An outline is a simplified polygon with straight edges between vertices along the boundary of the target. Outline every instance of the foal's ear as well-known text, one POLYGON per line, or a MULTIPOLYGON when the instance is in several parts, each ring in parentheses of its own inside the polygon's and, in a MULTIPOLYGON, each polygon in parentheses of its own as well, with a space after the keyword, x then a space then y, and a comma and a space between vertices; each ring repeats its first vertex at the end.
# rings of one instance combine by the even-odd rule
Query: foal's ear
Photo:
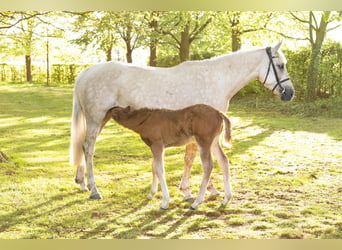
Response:
POLYGON ((282 40, 276 44, 272 49, 273 54, 274 53, 278 51, 281 46, 283 42, 283 40, 282 40))
POLYGON ((129 106, 128 106, 123 110, 127 113, 131 111, 131 107, 129 106))

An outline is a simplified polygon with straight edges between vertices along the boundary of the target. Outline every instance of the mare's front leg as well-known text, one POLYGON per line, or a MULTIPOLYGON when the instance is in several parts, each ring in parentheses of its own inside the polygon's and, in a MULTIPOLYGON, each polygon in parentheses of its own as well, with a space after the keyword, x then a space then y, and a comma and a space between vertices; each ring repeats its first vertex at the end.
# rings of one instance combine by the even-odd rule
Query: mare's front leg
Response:
MULTIPOLYGON (((151 149, 153 156, 153 161, 152 166, 154 174, 158 177, 160 184, 162 192, 162 203, 160 208, 164 210, 168 208, 168 206, 170 198, 168 189, 165 176, 164 163, 164 148, 162 143, 156 142, 158 143, 154 143, 151 147, 151 149)), ((155 192, 156 190, 156 182, 157 181, 153 180, 151 191, 151 193, 155 192)))
POLYGON ((84 151, 87 170, 87 176, 88 188, 91 192, 90 198, 93 199, 102 199, 102 198, 96 187, 95 180, 94 181, 93 162, 93 157, 95 149, 95 145, 97 136, 100 130, 101 125, 87 121, 87 128, 85 140, 84 145, 84 151))

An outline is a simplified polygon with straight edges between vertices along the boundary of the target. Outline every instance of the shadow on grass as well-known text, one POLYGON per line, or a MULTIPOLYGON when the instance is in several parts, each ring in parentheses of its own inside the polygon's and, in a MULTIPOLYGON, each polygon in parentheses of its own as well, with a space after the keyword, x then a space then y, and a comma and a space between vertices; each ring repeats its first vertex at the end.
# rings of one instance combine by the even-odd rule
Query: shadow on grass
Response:
POLYGON ((33 206, 29 206, 24 208, 18 208, 13 212, 0 216, 0 220, 1 224, 0 228, 0 232, 3 232, 17 225, 24 223, 29 223, 38 218, 43 217, 57 210, 60 210, 79 203, 82 202, 82 199, 74 200, 70 202, 66 203, 61 206, 50 209, 43 212, 37 213, 32 212, 38 209, 43 209, 54 204, 57 201, 62 200, 66 198, 71 196, 75 196, 80 191, 73 191, 75 192, 70 192, 66 194, 59 194, 55 196, 49 197, 49 199, 41 203, 39 203, 33 206))

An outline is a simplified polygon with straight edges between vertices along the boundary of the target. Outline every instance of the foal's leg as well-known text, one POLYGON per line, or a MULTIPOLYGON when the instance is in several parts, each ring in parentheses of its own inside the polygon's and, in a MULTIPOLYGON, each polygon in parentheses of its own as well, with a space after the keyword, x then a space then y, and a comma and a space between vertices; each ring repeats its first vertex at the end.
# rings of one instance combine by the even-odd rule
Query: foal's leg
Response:
POLYGON ((194 210, 199 204, 203 202, 205 194, 206 188, 207 188, 213 166, 213 162, 212 160, 210 148, 210 144, 206 144, 206 145, 200 147, 200 154, 202 163, 203 175, 202 181, 200 187, 197 197, 193 204, 191 205, 190 209, 194 210))
POLYGON ((80 190, 83 191, 89 191, 85 183, 85 171, 83 163, 77 167, 76 175, 75 180, 76 183, 80 185, 80 190))
MULTIPOLYGON (((159 179, 162 192, 162 203, 160 208, 164 210, 168 208, 169 200, 170 198, 168 189, 165 177, 164 162, 164 149, 162 144, 160 143, 156 143, 151 146, 151 150, 153 155, 153 161, 152 166, 154 173, 158 178, 159 179)), ((154 179, 152 184, 151 193, 155 192, 157 187, 155 179, 154 179)))
POLYGON ((179 188, 181 192, 182 192, 184 196, 184 200, 191 202, 195 201, 194 200, 190 192, 190 175, 193 162, 196 156, 197 149, 197 145, 195 143, 191 143, 191 144, 186 145, 186 148, 184 158, 184 171, 179 188))
POLYGON ((154 195, 155 195, 158 190, 158 179, 155 169, 154 165, 154 161, 153 160, 152 167, 152 176, 153 174, 152 179, 153 177, 152 182, 151 190, 147 198, 150 199, 152 199, 154 195))
MULTIPOLYGON (((190 175, 193 162, 196 156, 197 151, 197 147, 196 143, 193 143, 186 145, 186 149, 184 157, 184 171, 181 182, 179 188, 181 192, 182 192, 184 196, 184 200, 190 202, 194 202, 194 198, 192 196, 190 192, 190 175)), ((219 193, 215 188, 212 183, 211 179, 209 179, 209 181, 207 189, 211 194, 211 195, 215 196, 219 195, 219 193)))
POLYGON ((216 158, 223 173, 224 189, 225 196, 222 204, 225 206, 228 203, 232 196, 232 189, 230 181, 229 170, 229 161, 227 157, 219 143, 219 139, 217 137, 214 142, 212 147, 215 158, 216 158))
POLYGON ((85 140, 84 145, 84 150, 86 163, 87 171, 88 188, 91 192, 90 198, 93 199, 102 199, 102 198, 96 187, 94 178, 93 167, 93 157, 95 149, 95 145, 97 136, 100 130, 101 124, 95 124, 97 123, 87 121, 87 128, 85 140))

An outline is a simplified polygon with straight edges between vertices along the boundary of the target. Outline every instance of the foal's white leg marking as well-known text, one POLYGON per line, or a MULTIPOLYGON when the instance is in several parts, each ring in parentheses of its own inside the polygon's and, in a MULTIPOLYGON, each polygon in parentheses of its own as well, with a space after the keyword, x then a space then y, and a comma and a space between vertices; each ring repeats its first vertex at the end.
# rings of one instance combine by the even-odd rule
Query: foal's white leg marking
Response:
POLYGON ((218 137, 214 142, 213 145, 213 152, 220 166, 223 173, 224 191, 225 194, 224 199, 222 203, 225 207, 228 203, 232 197, 232 189, 230 181, 229 170, 229 162, 227 157, 219 143, 218 137))
MULTIPOLYGON (((160 208, 163 209, 167 209, 168 207, 169 202, 170 198, 168 189, 165 177, 164 162, 164 149, 162 144, 157 143, 153 145, 152 144, 151 148, 153 156, 153 161, 152 165, 153 169, 159 180, 162 192, 162 203, 160 208)), ((156 183, 153 183, 151 188, 155 188, 153 186, 156 183)))
POLYGON ((86 161, 88 184, 88 188, 91 192, 91 194, 90 198, 93 199, 102 199, 102 198, 96 187, 94 178, 93 167, 93 157, 95 149, 95 144, 97 136, 99 131, 100 125, 94 124, 96 123, 91 123, 87 121, 87 129, 85 141, 84 146, 85 159, 86 161))
POLYGON ((205 194, 206 188, 207 188, 211 172, 213 167, 213 163, 211 155, 210 146, 207 148, 200 148, 200 154, 202 163, 203 175, 202 181, 200 187, 197 197, 195 201, 191 206, 190 209, 194 210, 199 204, 203 202, 205 194))

